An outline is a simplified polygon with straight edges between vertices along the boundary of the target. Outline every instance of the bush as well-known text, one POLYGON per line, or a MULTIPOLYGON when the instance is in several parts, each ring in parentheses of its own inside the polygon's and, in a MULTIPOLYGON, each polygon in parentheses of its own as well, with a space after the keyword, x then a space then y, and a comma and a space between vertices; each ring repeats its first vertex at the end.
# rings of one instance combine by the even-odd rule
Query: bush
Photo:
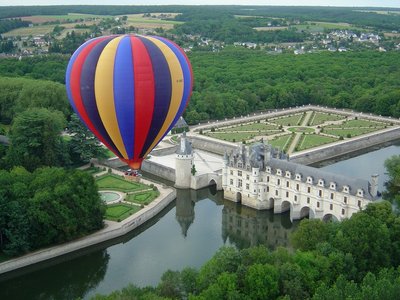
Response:
POLYGON ((157 186, 154 186, 152 187, 153 191, 158 191, 158 190, 157 186))
POLYGON ((213 126, 211 129, 211 132, 215 132, 215 128, 213 126))
POLYGON ((112 173, 112 169, 110 168, 108 168, 108 173, 111 174, 112 173))
POLYGON ((347 138, 351 138, 352 137, 350 133, 349 132, 346 136, 347 138))
POLYGON ((343 136, 339 136, 339 140, 343 140, 344 139, 343 136))

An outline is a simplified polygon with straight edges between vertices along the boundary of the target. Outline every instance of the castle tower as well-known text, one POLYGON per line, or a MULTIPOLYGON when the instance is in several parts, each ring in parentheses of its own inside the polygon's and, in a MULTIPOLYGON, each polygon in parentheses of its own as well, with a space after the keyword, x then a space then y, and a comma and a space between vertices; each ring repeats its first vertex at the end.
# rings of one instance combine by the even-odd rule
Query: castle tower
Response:
POLYGON ((374 174, 371 176, 370 189, 370 193, 373 197, 377 197, 378 193, 378 184, 379 176, 378 174, 374 174))
POLYGON ((223 159, 223 173, 222 180, 223 178, 222 185, 223 189, 225 189, 227 187, 228 183, 228 170, 229 158, 227 153, 225 149, 225 151, 223 159))
POLYGON ((190 188, 191 180, 191 170, 193 162, 193 155, 191 143, 187 140, 186 136, 186 132, 184 132, 181 137, 180 146, 176 152, 175 167, 176 165, 175 172, 176 179, 175 182, 175 187, 180 188, 190 188))

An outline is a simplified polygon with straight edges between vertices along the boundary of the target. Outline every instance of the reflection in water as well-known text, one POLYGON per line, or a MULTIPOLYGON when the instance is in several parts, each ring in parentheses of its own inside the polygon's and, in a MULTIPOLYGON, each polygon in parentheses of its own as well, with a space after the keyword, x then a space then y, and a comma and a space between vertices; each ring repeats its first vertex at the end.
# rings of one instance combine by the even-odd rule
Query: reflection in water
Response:
POLYGON ((198 191, 188 190, 177 190, 177 199, 153 219, 137 229, 124 236, 75 254, 65 256, 61 259, 12 273, 0 277, 0 299, 72 299, 81 298, 88 299, 98 293, 106 294, 126 286, 131 283, 141 286, 158 284, 162 274, 168 269, 180 270, 188 266, 198 268, 211 258, 222 245, 235 245, 240 248, 261 243, 273 248, 277 245, 287 245, 285 238, 290 231, 291 224, 288 215, 275 215, 271 212, 263 212, 244 207, 223 199, 223 193, 206 188, 198 191), (248 228, 246 232, 246 221, 248 228))
POLYGON ((42 269, 33 273, 36 275, 26 274, 14 279, 8 284, 0 284, 0 299, 76 299, 84 297, 87 292, 95 287, 103 280, 107 270, 108 263, 110 258, 106 250, 101 250, 89 255, 82 257, 80 264, 71 266, 69 262, 65 261, 53 267, 51 273, 46 269, 42 269))
POLYGON ((224 241, 228 239, 233 244, 240 249, 256 246, 262 244, 271 249, 274 249, 279 246, 290 248, 289 241, 289 236, 296 226, 290 222, 289 215, 288 213, 282 214, 273 214, 273 210, 265 211, 260 211, 237 204, 229 201, 225 201, 222 213, 222 233, 224 241))

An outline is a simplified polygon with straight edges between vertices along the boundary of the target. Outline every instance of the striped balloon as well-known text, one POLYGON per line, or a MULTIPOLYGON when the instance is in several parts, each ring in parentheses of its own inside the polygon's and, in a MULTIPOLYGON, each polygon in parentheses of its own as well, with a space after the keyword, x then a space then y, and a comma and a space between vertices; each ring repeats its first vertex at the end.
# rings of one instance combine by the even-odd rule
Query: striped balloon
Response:
POLYGON ((181 48, 171 41, 161 37, 151 36, 129 35, 118 36, 114 35, 101 37, 89 40, 77 49, 70 59, 66 73, 66 87, 69 100, 73 108, 87 127, 106 146, 122 160, 134 169, 139 169, 143 160, 149 153, 171 129, 183 113, 191 94, 193 83, 193 76, 189 60, 181 48))

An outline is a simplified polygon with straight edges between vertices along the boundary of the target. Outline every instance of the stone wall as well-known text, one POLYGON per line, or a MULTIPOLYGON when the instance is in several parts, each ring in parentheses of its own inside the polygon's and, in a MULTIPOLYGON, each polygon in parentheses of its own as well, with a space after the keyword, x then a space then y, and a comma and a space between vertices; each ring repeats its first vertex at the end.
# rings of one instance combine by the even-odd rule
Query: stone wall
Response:
POLYGON ((191 141, 193 148, 202 150, 222 155, 227 151, 229 152, 232 150, 237 148, 238 146, 237 144, 219 140, 206 137, 197 135, 191 135, 187 137, 191 141))
POLYGON ((142 170, 149 173, 162 178, 175 182, 176 178, 175 171, 175 169, 147 160, 144 160, 142 164, 142 170))

